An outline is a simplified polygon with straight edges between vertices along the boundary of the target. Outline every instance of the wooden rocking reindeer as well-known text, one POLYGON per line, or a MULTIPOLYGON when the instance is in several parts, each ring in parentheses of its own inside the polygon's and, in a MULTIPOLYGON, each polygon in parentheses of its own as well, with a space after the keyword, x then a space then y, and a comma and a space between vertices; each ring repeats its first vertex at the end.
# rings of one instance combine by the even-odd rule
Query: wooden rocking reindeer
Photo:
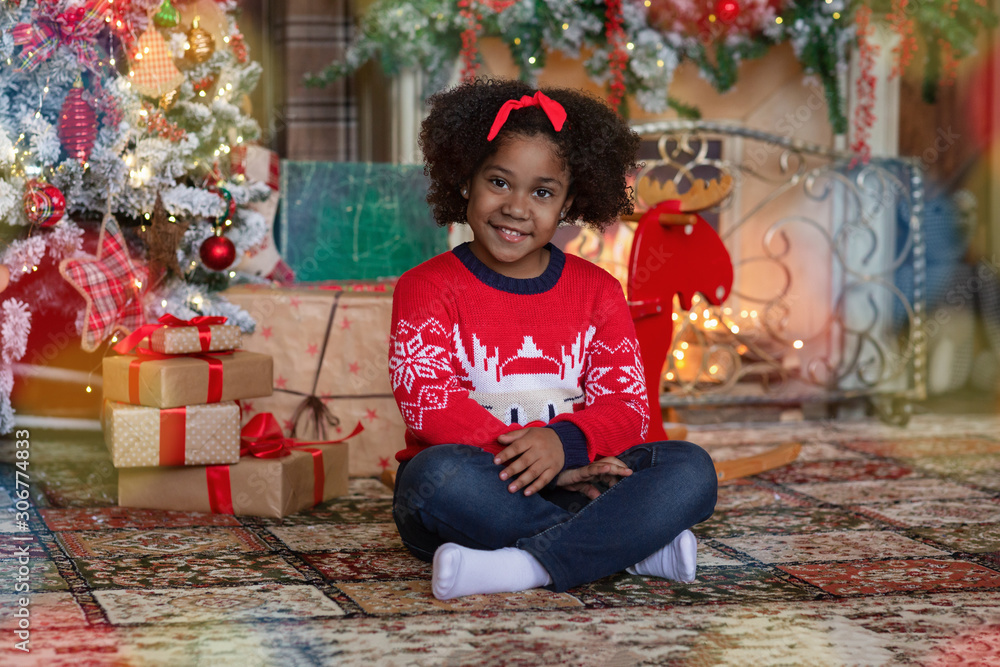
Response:
MULTIPOLYGON (((694 293, 700 293, 711 305, 720 306, 730 294, 734 275, 731 258, 718 233, 696 212, 715 206, 729 195, 734 182, 729 174, 724 174, 716 181, 695 180, 687 192, 679 194, 672 180, 661 185, 646 176, 637 185, 640 198, 652 206, 639 215, 628 265, 627 294, 643 361, 650 412, 649 442, 681 437, 673 428, 669 437, 665 430, 659 396, 662 370, 673 340, 673 302, 676 294, 683 309, 690 310, 694 293)), ((792 462, 800 451, 799 443, 787 443, 759 455, 715 463, 719 480, 751 475, 792 462)))

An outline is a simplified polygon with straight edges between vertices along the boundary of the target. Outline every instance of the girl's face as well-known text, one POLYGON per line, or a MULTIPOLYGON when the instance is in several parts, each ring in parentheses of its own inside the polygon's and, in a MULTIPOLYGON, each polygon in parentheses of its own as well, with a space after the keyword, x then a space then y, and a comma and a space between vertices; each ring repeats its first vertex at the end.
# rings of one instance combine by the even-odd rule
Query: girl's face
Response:
POLYGON ((468 200, 467 217, 474 236, 470 248, 477 258, 496 272, 511 278, 534 278, 542 274, 548 265, 549 253, 543 247, 552 239, 564 213, 569 210, 573 197, 569 195, 570 174, 557 155, 556 145, 546 137, 515 135, 505 139, 496 153, 485 161, 462 191, 468 200))

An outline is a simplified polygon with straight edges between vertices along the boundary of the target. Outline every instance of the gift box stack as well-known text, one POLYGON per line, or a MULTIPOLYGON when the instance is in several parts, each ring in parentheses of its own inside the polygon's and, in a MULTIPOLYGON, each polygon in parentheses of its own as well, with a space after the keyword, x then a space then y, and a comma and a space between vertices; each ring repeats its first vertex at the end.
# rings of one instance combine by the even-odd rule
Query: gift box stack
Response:
POLYGON ((186 322, 166 315, 157 323, 140 328, 114 347, 120 354, 103 359, 104 408, 102 417, 106 441, 119 475, 119 502, 120 506, 272 517, 285 516, 347 491, 348 447, 339 444, 297 442, 284 437, 272 415, 262 414, 241 429, 241 401, 272 394, 273 361, 271 355, 242 350, 240 328, 225 324, 225 318, 200 317, 186 322))

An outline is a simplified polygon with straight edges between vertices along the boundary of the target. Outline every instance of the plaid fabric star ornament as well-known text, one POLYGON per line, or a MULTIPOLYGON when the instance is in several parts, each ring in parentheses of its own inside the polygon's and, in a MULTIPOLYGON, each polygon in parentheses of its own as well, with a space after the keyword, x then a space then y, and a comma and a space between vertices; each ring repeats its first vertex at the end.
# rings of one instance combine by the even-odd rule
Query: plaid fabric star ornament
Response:
POLYGON ((124 238, 114 218, 109 216, 104 221, 98 244, 97 255, 64 259, 60 264, 60 273, 83 297, 86 303, 81 345, 84 350, 90 352, 97 350, 103 341, 119 330, 127 333, 145 323, 141 298, 143 288, 147 282, 147 272, 145 267, 135 266, 130 258, 124 238))

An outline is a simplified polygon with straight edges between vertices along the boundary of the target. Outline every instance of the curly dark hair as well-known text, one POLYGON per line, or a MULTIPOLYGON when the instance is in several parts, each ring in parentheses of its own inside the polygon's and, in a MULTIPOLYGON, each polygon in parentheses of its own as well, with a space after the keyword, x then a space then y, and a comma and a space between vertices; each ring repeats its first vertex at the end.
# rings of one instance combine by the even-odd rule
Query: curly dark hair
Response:
POLYGON ((626 183, 626 174, 637 168, 636 157, 640 139, 614 110, 598 98, 579 90, 560 88, 541 88, 542 92, 565 107, 567 119, 561 131, 556 132, 547 116, 538 106, 514 110, 495 139, 487 142, 487 136, 499 109, 506 101, 534 94, 537 89, 518 80, 478 79, 435 94, 429 98, 430 113, 422 124, 419 139, 425 161, 425 172, 430 182, 427 199, 438 225, 466 222, 467 201, 459 191, 502 143, 514 136, 545 136, 554 143, 571 176, 570 194, 576 195, 567 214, 567 220, 580 220, 596 229, 602 229, 616 220, 619 215, 633 212, 631 189, 626 183))

